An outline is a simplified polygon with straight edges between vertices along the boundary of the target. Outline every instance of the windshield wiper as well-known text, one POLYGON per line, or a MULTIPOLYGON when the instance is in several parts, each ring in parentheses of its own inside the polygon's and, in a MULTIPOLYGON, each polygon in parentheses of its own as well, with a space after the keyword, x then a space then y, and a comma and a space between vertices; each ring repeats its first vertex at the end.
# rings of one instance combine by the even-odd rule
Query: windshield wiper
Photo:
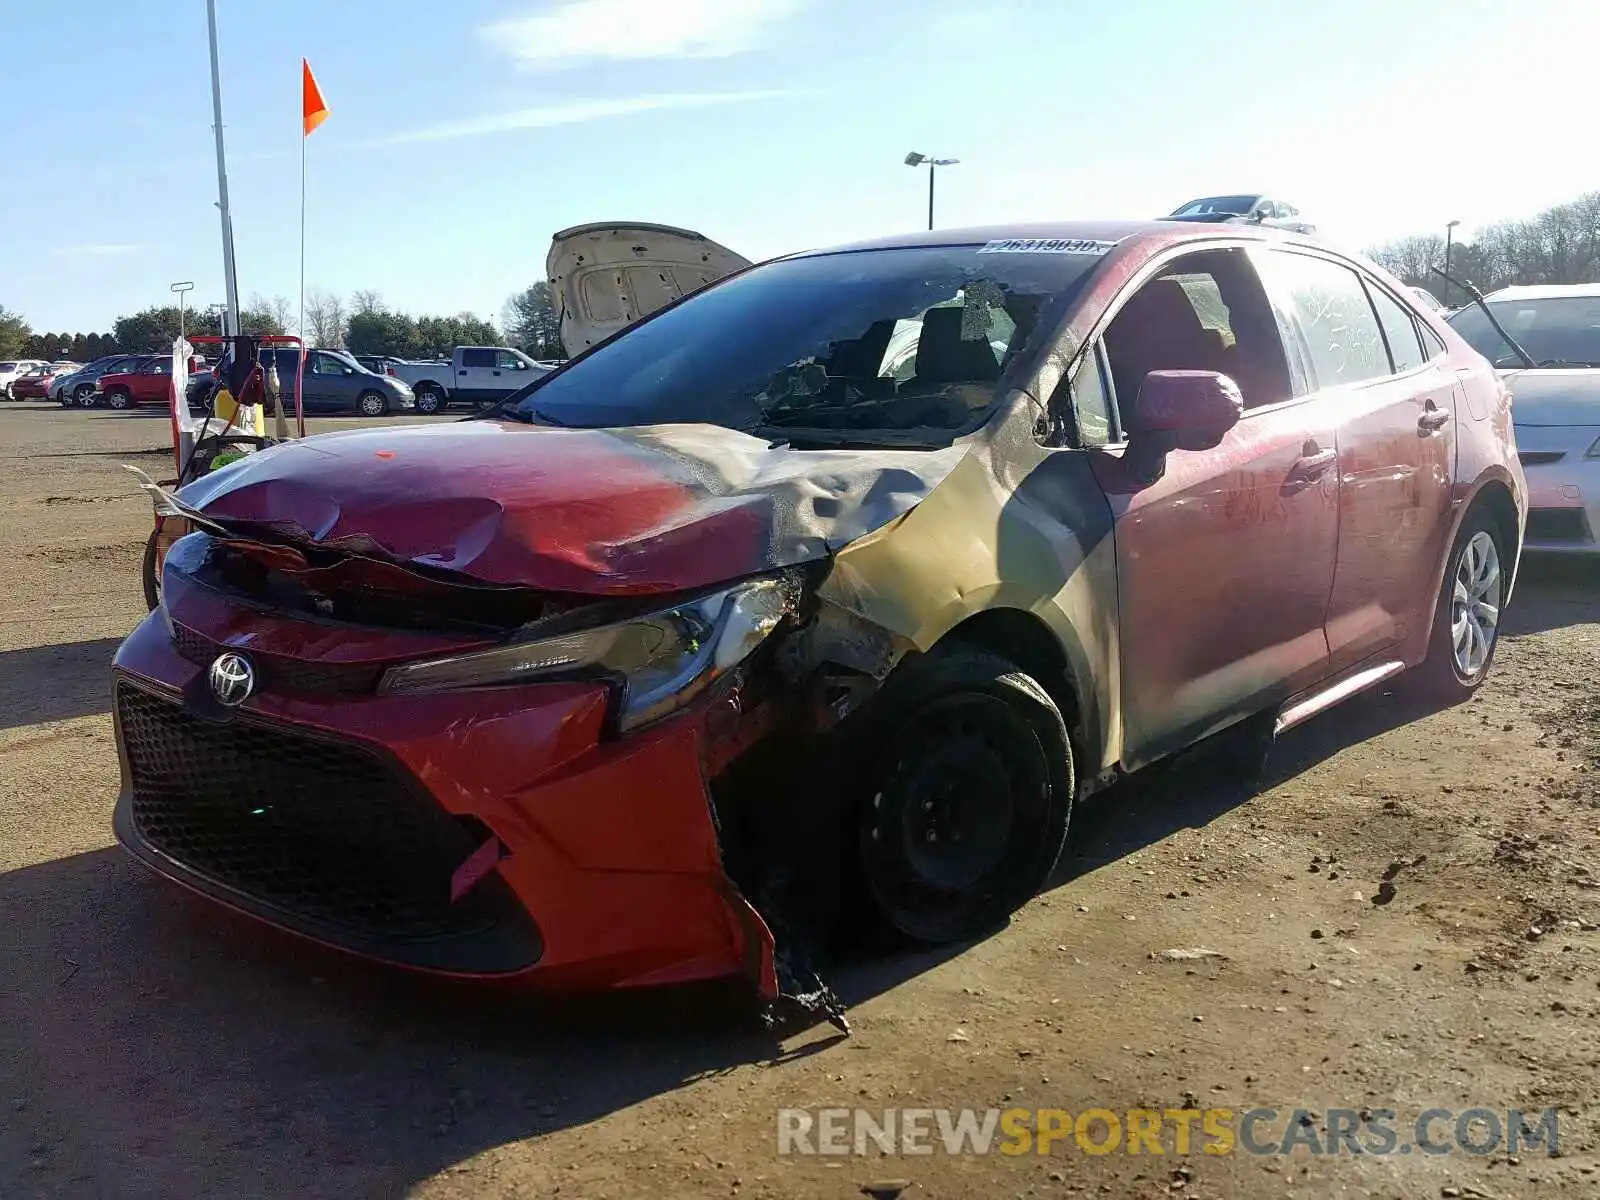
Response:
POLYGON ((1482 292, 1471 284, 1458 280, 1438 266, 1430 266, 1431 270, 1462 289, 1484 314, 1504 342, 1515 354, 1525 367, 1533 370, 1537 364, 1528 353, 1503 327, 1488 305, 1482 292))

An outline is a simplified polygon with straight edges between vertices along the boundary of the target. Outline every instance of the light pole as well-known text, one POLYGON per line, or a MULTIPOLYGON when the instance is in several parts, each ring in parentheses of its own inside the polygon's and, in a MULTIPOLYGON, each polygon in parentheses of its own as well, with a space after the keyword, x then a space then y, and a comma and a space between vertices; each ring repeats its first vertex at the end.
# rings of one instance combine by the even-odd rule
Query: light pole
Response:
POLYGON ((195 284, 191 281, 174 282, 169 289, 178 296, 180 332, 180 339, 186 338, 185 317, 185 299, 186 293, 194 289, 195 284))
POLYGON ((926 165, 929 169, 928 210, 928 230, 934 229, 935 170, 940 166, 954 165, 961 160, 954 158, 936 158, 912 151, 904 159, 905 164, 912 167, 926 165))
POLYGON ((1446 297, 1448 301, 1448 290, 1451 285, 1448 275, 1451 270, 1451 265, 1453 245, 1453 230, 1460 224, 1460 220, 1450 220, 1446 226, 1446 243, 1444 269, 1446 276, 1445 288, 1446 292, 1446 297))

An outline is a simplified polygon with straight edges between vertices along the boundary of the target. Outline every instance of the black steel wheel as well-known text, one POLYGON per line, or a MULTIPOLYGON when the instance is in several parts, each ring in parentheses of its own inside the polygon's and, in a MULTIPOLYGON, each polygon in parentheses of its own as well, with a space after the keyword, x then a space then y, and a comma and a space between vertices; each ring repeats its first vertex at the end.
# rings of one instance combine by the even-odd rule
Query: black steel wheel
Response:
POLYGON ((912 663, 874 699, 877 713, 891 713, 865 779, 866 788, 857 809, 858 866, 865 893, 883 923, 906 938, 935 944, 969 939, 991 931, 1039 890, 1055 867, 1065 840, 1075 783, 1071 745, 1061 713, 1044 688, 1006 659, 974 647, 954 646, 912 663))

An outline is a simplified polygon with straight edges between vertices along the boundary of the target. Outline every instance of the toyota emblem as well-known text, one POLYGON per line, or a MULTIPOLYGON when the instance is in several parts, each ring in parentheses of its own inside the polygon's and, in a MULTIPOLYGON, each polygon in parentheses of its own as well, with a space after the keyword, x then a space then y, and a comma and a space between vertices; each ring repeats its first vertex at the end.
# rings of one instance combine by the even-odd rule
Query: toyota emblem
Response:
POLYGON ((252 694, 255 684, 254 670, 248 660, 236 653, 224 653, 214 660, 209 671, 209 683, 214 696, 219 703, 231 707, 239 706, 252 694))

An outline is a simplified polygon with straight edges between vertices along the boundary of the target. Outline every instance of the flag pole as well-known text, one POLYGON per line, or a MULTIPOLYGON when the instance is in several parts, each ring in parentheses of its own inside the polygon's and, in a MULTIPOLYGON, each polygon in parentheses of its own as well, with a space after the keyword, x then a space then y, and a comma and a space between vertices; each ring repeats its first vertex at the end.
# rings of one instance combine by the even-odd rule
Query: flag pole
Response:
POLYGON ((302 136, 300 207, 300 240, 299 321, 298 334, 304 351, 305 324, 304 326, 305 280, 306 207, 306 169, 307 155, 306 144, 310 138, 306 136, 302 136))

